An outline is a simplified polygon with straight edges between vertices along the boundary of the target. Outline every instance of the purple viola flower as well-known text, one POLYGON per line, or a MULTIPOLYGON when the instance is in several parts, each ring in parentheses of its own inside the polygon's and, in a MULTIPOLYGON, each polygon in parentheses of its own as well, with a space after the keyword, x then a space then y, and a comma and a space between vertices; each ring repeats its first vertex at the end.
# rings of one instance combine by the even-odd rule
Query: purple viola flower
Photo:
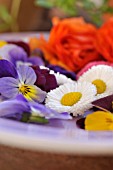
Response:
POLYGON ((46 107, 47 106, 38 103, 37 105, 36 101, 34 104, 34 102, 30 102, 30 104, 29 104, 33 115, 38 115, 42 117, 44 116, 46 119, 72 119, 72 118, 67 112, 59 113, 56 111, 46 107))
POLYGON ((4 46, 0 48, 0 55, 2 59, 5 59, 9 61, 15 65, 17 67, 20 65, 29 65, 29 66, 33 65, 37 65, 41 66, 39 65, 44 65, 44 64, 43 60, 39 57, 31 56, 33 57, 28 58, 28 56, 26 52, 25 53, 24 49, 18 46, 11 44, 7 44, 9 45, 4 45, 4 46))
POLYGON ((21 41, 8 41, 9 44, 14 44, 24 49, 24 51, 28 54, 26 55, 30 56, 30 49, 29 45, 25 42, 21 41))
POLYGON ((21 118, 18 116, 24 112, 30 113, 30 107, 27 103, 27 102, 21 100, 15 99, 11 99, 13 100, 7 100, 0 103, 0 117, 9 116, 15 115, 16 114, 20 114, 16 117, 21 118))
MULTIPOLYGON (((1 79, 0 77, 0 91, 1 95, 9 99, 12 98, 13 98, 20 93, 21 94, 28 100, 32 101, 43 102, 46 96, 46 92, 42 91, 42 90, 33 84, 36 82, 36 78, 37 78, 35 73, 33 69, 30 67, 23 65, 19 66, 17 70, 15 69, 11 63, 5 60, 1 60, 0 63, 0 68, 2 68, 2 63, 4 66, 4 71, 6 68, 6 71, 10 69, 11 68, 13 68, 12 71, 13 72, 13 69, 16 75, 17 76, 11 77, 10 78, 8 74, 7 76, 5 72, 5 76, 4 78, 2 73, 1 71, 2 77, 1 79)), ((0 76, 1 78, 1 74, 0 76)))
POLYGON ((52 110, 41 104, 33 102, 28 102, 22 95, 18 95, 17 97, 11 100, 5 101, 0 103, 0 117, 11 118, 16 120, 23 121, 23 118, 25 118, 25 122, 30 122, 45 123, 44 119, 63 119, 67 120, 68 119, 72 119, 72 117, 67 113, 62 113, 60 114, 53 110, 52 110), (25 117, 26 115, 26 119, 25 117))
POLYGON ((61 74, 65 75, 67 77, 73 79, 71 80, 76 80, 76 74, 74 72, 65 70, 65 69, 59 66, 47 64, 47 66, 51 71, 52 69, 55 73, 59 72, 61 74))
POLYGON ((43 61, 40 57, 36 56, 30 56, 27 60, 28 63, 31 63, 31 65, 40 66, 44 66, 44 62, 43 61))
POLYGON ((58 86, 57 83, 55 76, 56 75, 50 74, 50 70, 45 69, 41 69, 37 66, 33 66, 32 68, 33 68, 37 76, 37 78, 35 84, 35 85, 39 87, 43 90, 47 92, 49 92, 49 91, 54 89, 58 86))

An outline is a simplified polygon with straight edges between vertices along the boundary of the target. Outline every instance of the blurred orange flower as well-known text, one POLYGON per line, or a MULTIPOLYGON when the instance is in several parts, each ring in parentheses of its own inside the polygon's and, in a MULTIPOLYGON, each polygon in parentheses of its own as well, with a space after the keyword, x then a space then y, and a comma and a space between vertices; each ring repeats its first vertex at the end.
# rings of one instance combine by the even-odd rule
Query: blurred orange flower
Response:
POLYGON ((113 17, 111 18, 101 27, 100 28, 97 33, 96 39, 96 43, 95 43, 97 51, 107 60, 111 62, 113 62, 113 17))
MULTIPOLYGON (((64 67, 68 69, 69 70, 75 71, 75 72, 80 70, 83 66, 91 61, 98 60, 99 58, 98 52, 95 50, 94 41, 97 31, 97 29, 91 24, 85 23, 85 21, 81 18, 69 18, 61 20, 60 21, 57 17, 53 18, 53 26, 50 32, 50 34, 48 42, 43 39, 45 38, 41 37, 41 38, 37 40, 37 47, 41 48, 43 51, 45 55, 45 58, 52 64, 56 64, 64 67)), ((29 46, 32 46, 32 42, 30 43, 31 45, 29 46)), ((32 49, 34 48, 32 47, 31 47, 32 49)))

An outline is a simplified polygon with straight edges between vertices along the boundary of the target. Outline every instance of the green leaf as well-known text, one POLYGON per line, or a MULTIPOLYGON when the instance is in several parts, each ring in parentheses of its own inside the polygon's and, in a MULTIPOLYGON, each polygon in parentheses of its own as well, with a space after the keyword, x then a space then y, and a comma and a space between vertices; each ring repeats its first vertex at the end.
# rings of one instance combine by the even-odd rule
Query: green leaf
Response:
POLYGON ((104 13, 113 13, 113 8, 109 6, 103 6, 103 8, 102 6, 100 10, 104 13))
POLYGON ((28 123, 27 122, 29 121, 30 117, 30 113, 26 112, 25 111, 22 115, 22 117, 20 121, 28 123))
POLYGON ((9 23, 13 22, 11 21, 13 20, 11 15, 10 15, 8 10, 5 5, 0 5, 0 19, 4 21, 4 22, 9 24, 9 23))
POLYGON ((43 117, 35 116, 31 116, 29 120, 29 122, 36 123, 44 124, 48 123, 48 120, 43 117))
POLYGON ((46 117, 44 117, 36 116, 32 115, 28 112, 24 112, 22 115, 22 117, 20 121, 26 123, 31 123, 29 122, 33 123, 37 123, 44 124, 48 123, 48 120, 44 118, 46 117))
POLYGON ((38 5, 43 7, 50 8, 54 6, 54 4, 52 2, 44 0, 35 0, 35 5, 38 5))
POLYGON ((97 7, 95 5, 94 2, 90 2, 89 0, 85 0, 84 2, 83 0, 83 7, 86 9, 93 9, 97 7))

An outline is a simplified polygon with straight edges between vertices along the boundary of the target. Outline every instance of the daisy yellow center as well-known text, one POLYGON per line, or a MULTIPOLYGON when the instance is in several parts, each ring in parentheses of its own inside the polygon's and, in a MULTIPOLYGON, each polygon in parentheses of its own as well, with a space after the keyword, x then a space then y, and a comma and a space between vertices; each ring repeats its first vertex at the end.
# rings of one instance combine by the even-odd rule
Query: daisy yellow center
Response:
POLYGON ((61 102, 62 105, 67 106, 73 106, 75 104, 81 99, 82 95, 80 92, 72 92, 65 94, 62 98, 60 102, 61 102))
POLYGON ((97 94, 101 94, 105 92, 106 88, 106 84, 103 80, 97 79, 93 81, 92 84, 94 84, 96 86, 97 90, 97 94))

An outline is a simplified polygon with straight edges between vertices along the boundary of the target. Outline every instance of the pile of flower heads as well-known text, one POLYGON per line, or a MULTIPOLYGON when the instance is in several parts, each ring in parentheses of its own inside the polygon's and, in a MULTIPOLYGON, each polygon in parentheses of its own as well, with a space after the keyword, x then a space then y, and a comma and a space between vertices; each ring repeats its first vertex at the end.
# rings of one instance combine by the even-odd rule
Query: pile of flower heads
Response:
MULTIPOLYGON (((69 49, 64 50, 63 54, 57 46, 58 55, 57 58, 55 52, 51 49, 52 43, 55 39, 51 39, 51 43, 48 44, 45 41, 42 36, 41 42, 42 44, 40 49, 39 39, 35 38, 31 39, 27 42, 21 41, 0 41, 0 117, 28 123, 35 123, 42 124, 49 123, 49 121, 55 119, 62 120, 66 120, 75 119, 78 127, 88 130, 113 130, 113 113, 112 115, 113 107, 113 66, 112 62, 108 61, 101 61, 85 62, 85 60, 89 61, 89 58, 84 59, 84 67, 82 67, 82 64, 79 60, 79 58, 83 59, 82 55, 78 55, 77 50, 78 46, 74 46, 74 40, 70 47, 76 48, 76 52, 71 53, 71 58, 66 61, 65 55, 69 49), (76 65, 78 60, 79 66, 76 65), (77 53, 78 58, 75 57, 77 53), (56 63, 58 58, 58 64, 56 63)), ((83 48, 87 51, 87 55, 89 56, 88 51, 92 52, 91 56, 98 58, 99 54, 92 49, 89 44, 87 46, 88 50, 85 49, 85 43, 83 48)), ((70 46, 66 46, 66 42, 68 38, 72 40, 77 38, 75 37, 69 37, 67 32, 67 38, 64 45, 66 49, 70 46)), ((89 25, 88 27, 94 35, 95 30, 93 26, 89 25)), ((78 20, 78 25, 85 24, 84 21, 78 20)), ((93 39, 88 35, 84 33, 84 36, 91 38, 90 42, 93 39)), ((51 35, 53 36, 55 34, 53 29, 51 35)), ((63 27, 62 22, 58 27, 63 27)), ((63 22, 64 26, 67 23, 63 22)), ((79 32, 76 33, 79 35, 79 32)), ((56 30, 58 29, 56 26, 56 30)))

